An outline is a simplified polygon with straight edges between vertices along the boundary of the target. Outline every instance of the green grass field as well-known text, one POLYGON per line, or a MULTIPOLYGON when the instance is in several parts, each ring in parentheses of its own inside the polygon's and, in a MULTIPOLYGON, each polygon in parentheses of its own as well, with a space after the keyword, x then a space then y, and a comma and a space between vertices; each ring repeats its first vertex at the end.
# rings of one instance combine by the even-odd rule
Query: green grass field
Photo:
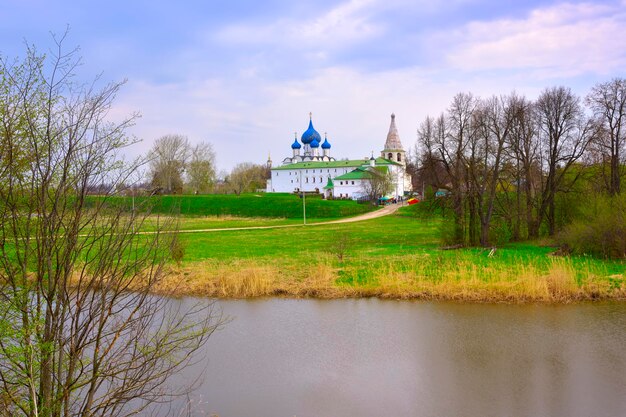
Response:
MULTIPOLYGON (((307 226, 302 226, 302 202, 298 196, 286 194, 248 194, 250 195, 166 196, 157 198, 154 213, 160 213, 149 218, 141 230, 148 232, 155 229, 158 216, 168 217, 179 211, 176 221, 181 231, 171 265, 173 282, 162 292, 177 295, 200 295, 232 297, 275 296, 357 297, 366 296, 484 301, 563 302, 578 300, 626 298, 626 264, 622 261, 607 261, 586 256, 560 257, 550 256, 555 248, 527 242, 507 244, 491 253, 490 249, 476 248, 442 250, 439 238, 443 220, 437 216, 426 216, 420 206, 403 207, 393 215, 357 222, 337 224, 317 224, 330 220, 357 215, 375 208, 350 201, 328 201, 317 198, 307 198, 307 226), (197 231, 207 229, 223 229, 258 226, 281 227, 249 230, 197 231)), ((112 203, 130 206, 130 198, 118 197, 112 203)), ((136 205, 141 206, 143 199, 136 199, 136 205)))
POLYGON ((500 248, 490 256, 490 250, 479 248, 441 251, 439 239, 440 220, 420 218, 413 207, 404 207, 394 215, 353 223, 270 229, 180 234, 180 240, 185 253, 180 267, 186 274, 194 293, 220 294, 227 296, 248 296, 280 294, 330 296, 360 296, 364 295, 458 299, 485 301, 561 301, 574 299, 619 298, 623 296, 626 281, 624 263, 585 257, 562 258, 549 255, 556 249, 527 243, 510 244, 500 248), (208 287, 193 280, 213 282, 208 287), (232 288, 228 280, 240 282, 232 288))
MULTIPOLYGON (((510 265, 531 261, 536 264, 546 264, 551 258, 546 256, 556 249, 549 247, 542 247, 527 243, 513 243, 498 249, 494 257, 489 257, 489 250, 480 248, 470 248, 459 250, 441 250, 438 235, 440 220, 423 220, 400 214, 359 222, 351 223, 262 230, 228 231, 216 233, 182 234, 181 238, 185 248, 185 262, 195 262, 208 259, 232 260, 241 259, 257 259, 262 260, 283 259, 289 262, 306 263, 319 258, 338 256, 338 240, 344 241, 345 262, 353 265, 365 261, 384 261, 392 257, 412 256, 426 254, 446 262, 458 260, 460 256, 479 265, 487 266, 494 263, 510 265)), ((585 264, 590 263, 607 268, 609 272, 623 272, 624 263, 583 257, 572 257, 574 264, 585 264)))

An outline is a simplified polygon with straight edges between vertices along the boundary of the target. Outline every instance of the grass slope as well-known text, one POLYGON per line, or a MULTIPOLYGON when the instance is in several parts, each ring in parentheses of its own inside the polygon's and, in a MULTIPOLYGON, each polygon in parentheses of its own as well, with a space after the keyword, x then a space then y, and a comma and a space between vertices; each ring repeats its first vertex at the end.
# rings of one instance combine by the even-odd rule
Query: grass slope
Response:
MULTIPOLYGON (((258 194, 226 195, 204 195, 162 196, 151 199, 153 205, 152 212, 156 214, 164 214, 179 213, 183 216, 233 216, 247 218, 270 218, 303 219, 303 201, 296 195, 284 193, 260 193, 258 194)), ((306 218, 321 219, 338 218, 357 215, 368 212, 374 209, 370 204, 359 204, 351 200, 325 200, 318 197, 306 197, 306 218)), ((132 202, 131 197, 115 197, 110 199, 111 204, 122 204, 130 208, 132 202)), ((135 197, 135 207, 142 207, 147 201, 147 197, 135 197)), ((92 197, 93 201, 99 197, 92 197)))

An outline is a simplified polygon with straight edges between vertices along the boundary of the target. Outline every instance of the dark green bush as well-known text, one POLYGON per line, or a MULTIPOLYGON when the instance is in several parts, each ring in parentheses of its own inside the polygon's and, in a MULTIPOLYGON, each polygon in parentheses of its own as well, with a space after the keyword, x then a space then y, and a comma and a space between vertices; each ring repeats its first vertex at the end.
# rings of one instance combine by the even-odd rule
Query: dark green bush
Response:
POLYGON ((574 254, 587 254, 605 258, 618 259, 626 259, 626 194, 614 197, 600 197, 590 198, 581 211, 580 217, 565 228, 560 237, 561 244, 568 246, 574 254))
POLYGON ((489 239, 492 245, 501 246, 508 243, 512 240, 513 234, 510 226, 505 219, 496 217, 492 221, 490 225, 489 235, 489 239))

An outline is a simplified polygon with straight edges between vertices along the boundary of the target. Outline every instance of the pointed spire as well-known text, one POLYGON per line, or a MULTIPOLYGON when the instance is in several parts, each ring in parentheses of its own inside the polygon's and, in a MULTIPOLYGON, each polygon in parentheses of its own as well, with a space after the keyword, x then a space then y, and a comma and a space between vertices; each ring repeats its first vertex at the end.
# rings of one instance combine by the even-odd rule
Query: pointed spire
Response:
POLYGON ((399 135, 395 122, 395 115, 393 112, 391 115, 391 121, 389 130, 385 144, 385 150, 403 150, 399 135))

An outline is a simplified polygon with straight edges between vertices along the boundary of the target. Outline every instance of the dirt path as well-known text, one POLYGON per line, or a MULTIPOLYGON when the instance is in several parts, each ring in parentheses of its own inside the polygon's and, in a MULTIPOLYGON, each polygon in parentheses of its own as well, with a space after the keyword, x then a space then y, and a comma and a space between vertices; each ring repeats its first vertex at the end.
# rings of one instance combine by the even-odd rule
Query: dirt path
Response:
POLYGON ((315 225, 331 224, 346 223, 362 221, 376 218, 385 216, 393 213, 399 209, 403 204, 390 204, 381 209, 361 215, 349 218, 325 222, 311 224, 312 226, 315 225))
MULTIPOLYGON (((330 221, 311 223, 307 224, 306 227, 334 224, 357 222, 376 218, 386 216, 395 212, 403 204, 391 204, 381 209, 363 214, 358 216, 342 219, 330 221)), ((287 225, 263 226, 238 227, 230 228, 193 229, 191 230, 181 230, 177 233, 196 233, 213 232, 230 231, 253 230, 288 228, 301 227, 306 226, 302 224, 291 224, 287 225)), ((155 232, 141 232, 138 234, 151 234, 155 232)))

